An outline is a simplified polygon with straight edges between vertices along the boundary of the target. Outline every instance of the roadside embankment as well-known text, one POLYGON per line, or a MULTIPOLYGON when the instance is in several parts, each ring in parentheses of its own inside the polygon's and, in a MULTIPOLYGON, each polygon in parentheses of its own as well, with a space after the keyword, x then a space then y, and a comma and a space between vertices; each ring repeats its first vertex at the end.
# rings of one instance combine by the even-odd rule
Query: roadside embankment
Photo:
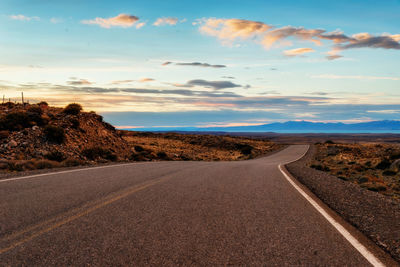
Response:
POLYGON ((357 228, 379 246, 390 254, 394 258, 400 262, 400 202, 389 198, 378 193, 370 191, 350 182, 344 181, 328 173, 307 167, 308 163, 312 160, 316 149, 312 145, 305 157, 295 162, 286 165, 287 170, 297 179, 306 186, 318 197, 332 209, 348 222, 357 228))

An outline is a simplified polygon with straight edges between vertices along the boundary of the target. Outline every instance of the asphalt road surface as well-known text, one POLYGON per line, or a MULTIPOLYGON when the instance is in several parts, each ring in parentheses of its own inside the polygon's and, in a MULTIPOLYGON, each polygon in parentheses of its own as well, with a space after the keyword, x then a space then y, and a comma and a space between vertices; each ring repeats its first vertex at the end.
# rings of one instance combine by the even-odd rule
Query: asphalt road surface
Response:
POLYGON ((0 181, 0 266, 38 265, 43 266, 75 266, 90 265, 94 266, 149 265, 157 266, 184 265, 270 265, 370 266, 369 261, 308 202, 283 175, 277 166, 301 157, 308 147, 299 145, 289 147, 268 157, 238 162, 171 162, 137 163, 67 171, 0 181))

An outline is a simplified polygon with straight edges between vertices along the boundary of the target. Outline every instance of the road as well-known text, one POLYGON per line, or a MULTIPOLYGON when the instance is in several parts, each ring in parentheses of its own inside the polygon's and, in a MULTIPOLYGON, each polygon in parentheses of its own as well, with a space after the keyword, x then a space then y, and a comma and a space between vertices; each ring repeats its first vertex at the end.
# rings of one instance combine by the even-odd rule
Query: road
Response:
POLYGON ((262 265, 275 266, 290 265, 369 266, 368 260, 300 194, 279 170, 278 165, 295 160, 306 152, 307 146, 298 145, 289 147, 270 156, 248 161, 228 162, 167 162, 139 163, 100 167, 0 181, 0 265, 78 266, 82 265, 109 266, 136 265, 173 266, 180 265, 262 265))

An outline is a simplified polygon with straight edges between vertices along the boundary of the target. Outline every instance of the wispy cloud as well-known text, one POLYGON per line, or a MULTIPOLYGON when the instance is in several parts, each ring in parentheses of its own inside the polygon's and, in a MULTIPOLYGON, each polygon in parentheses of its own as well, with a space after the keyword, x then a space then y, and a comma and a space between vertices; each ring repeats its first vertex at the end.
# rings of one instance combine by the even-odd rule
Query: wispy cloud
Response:
POLYGON ((76 80, 68 81, 67 84, 72 85, 92 85, 93 83, 85 79, 79 79, 81 80, 76 80))
POLYGON ((137 28, 135 29, 139 29, 145 26, 146 24, 146 22, 140 22, 142 23, 137 23, 135 27, 137 28))
POLYGON ((344 75, 326 74, 323 74, 319 75, 312 75, 311 78, 331 79, 347 79, 366 80, 388 80, 399 81, 400 79, 400 77, 393 77, 377 76, 373 76, 353 75, 344 75))
POLYGON ((120 14, 115 17, 108 18, 104 18, 98 17, 92 20, 86 20, 80 21, 84 24, 89 24, 98 25, 101 27, 106 28, 117 27, 121 27, 126 28, 131 27, 140 19, 136 16, 135 16, 127 14, 120 14))
POLYGON ((188 62, 190 63, 182 62, 175 63, 173 62, 167 61, 162 64, 162 66, 164 66, 172 64, 180 66, 190 66, 203 67, 220 68, 225 68, 226 66, 227 65, 217 64, 213 65, 213 64, 197 62, 188 62))
POLYGON ((155 79, 151 78, 142 78, 137 81, 142 83, 155 81, 155 79))
POLYGON ((114 80, 116 81, 112 81, 111 84, 117 85, 121 84, 125 84, 134 82, 136 80, 114 80))
POLYGON ((286 50, 283 52, 285 56, 292 57, 303 55, 307 53, 314 52, 315 50, 311 48, 298 48, 296 49, 286 50))
POLYGON ((215 90, 225 89, 230 88, 242 87, 242 85, 237 84, 233 83, 230 81, 209 81, 201 79, 194 79, 196 80, 191 80, 184 84, 175 84, 175 86, 180 87, 188 87, 201 86, 207 88, 211 88, 215 90))
POLYGON ((25 21, 39 21, 40 19, 40 17, 36 16, 31 16, 31 17, 20 14, 18 15, 11 15, 8 17, 14 20, 25 21))
POLYGON ((63 22, 63 19, 62 18, 58 18, 54 17, 50 19, 50 22, 54 24, 57 24, 63 22))
POLYGON ((172 25, 176 25, 178 22, 179 21, 178 18, 172 17, 161 17, 163 18, 159 18, 152 24, 155 26, 172 25))

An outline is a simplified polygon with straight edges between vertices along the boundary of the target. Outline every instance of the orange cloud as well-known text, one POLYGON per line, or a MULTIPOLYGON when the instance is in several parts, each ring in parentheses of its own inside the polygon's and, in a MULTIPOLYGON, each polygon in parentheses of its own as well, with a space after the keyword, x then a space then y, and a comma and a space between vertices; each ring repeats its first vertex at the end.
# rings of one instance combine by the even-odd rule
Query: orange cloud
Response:
POLYGON ((306 53, 314 52, 315 50, 311 48, 296 48, 298 49, 294 49, 283 51, 284 55, 291 57, 302 55, 306 53))
POLYGON ((82 23, 85 24, 89 24, 98 25, 101 27, 106 28, 117 27, 121 27, 126 28, 131 27, 140 19, 137 17, 132 15, 124 14, 120 14, 115 17, 109 18, 102 18, 98 17, 92 20, 83 20, 82 23))
POLYGON ((272 27, 261 22, 247 20, 237 19, 220 19, 210 18, 203 21, 203 25, 200 27, 200 31, 206 34, 217 37, 222 40, 233 40, 237 38, 246 39, 264 33, 272 27))
POLYGON ((139 79, 138 82, 147 82, 156 81, 154 79, 150 78, 141 78, 143 79, 139 79))

